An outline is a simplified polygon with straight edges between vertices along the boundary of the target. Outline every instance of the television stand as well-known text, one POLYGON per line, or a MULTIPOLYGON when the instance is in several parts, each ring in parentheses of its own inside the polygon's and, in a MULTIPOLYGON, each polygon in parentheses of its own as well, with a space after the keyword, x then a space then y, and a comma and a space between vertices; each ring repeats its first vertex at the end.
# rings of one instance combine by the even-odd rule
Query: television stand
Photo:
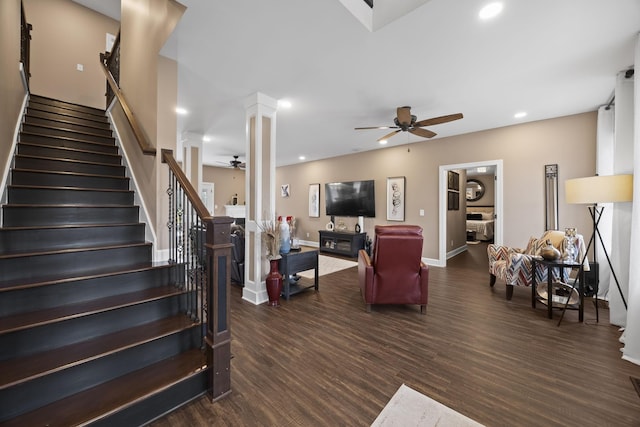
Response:
POLYGON ((320 252, 332 253, 353 258, 358 258, 358 251, 365 248, 366 233, 357 233, 341 231, 331 231, 319 230, 319 248, 320 252))

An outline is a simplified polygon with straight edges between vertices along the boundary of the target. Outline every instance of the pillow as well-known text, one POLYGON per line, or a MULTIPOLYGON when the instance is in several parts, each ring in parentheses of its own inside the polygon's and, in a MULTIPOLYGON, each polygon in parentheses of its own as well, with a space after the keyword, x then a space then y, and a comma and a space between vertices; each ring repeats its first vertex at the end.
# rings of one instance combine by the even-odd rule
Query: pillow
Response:
POLYGON ((467 213, 466 219, 469 220, 481 220, 483 219, 483 215, 480 213, 467 213))
POLYGON ((485 213, 481 213, 481 219, 485 220, 489 220, 494 219, 494 215, 493 212, 489 212, 485 213))
POLYGON ((524 254, 533 255, 535 255, 536 245, 538 239, 534 237, 530 237, 529 241, 525 249, 524 254))
POLYGON ((550 240, 553 246, 558 249, 561 249, 564 241, 564 232, 556 230, 547 230, 540 239, 541 241, 546 242, 546 240, 550 240))

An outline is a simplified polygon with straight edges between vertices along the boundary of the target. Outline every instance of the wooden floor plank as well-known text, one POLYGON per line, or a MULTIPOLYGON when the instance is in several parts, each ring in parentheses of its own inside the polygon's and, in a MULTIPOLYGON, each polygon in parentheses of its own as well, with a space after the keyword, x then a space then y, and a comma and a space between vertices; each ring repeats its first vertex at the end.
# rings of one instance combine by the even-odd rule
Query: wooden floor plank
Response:
POLYGON ((629 377, 640 377, 640 367, 621 359, 618 327, 608 324, 608 310, 600 310, 600 322, 596 324, 594 306, 589 300, 585 308, 585 322, 579 324, 577 311, 567 312, 561 326, 557 326, 558 313, 552 321, 547 318, 546 307, 531 308, 530 288, 517 288, 511 301, 505 300, 505 285, 498 282, 492 290, 488 284, 486 244, 480 244, 448 261, 447 268, 430 267, 428 315, 420 315, 418 306, 374 306, 372 313, 366 313, 357 282, 357 269, 353 268, 320 277, 320 291, 309 290, 281 303, 281 307, 257 306, 242 300, 240 287, 232 287, 232 395, 213 404, 203 397, 153 423, 153 427, 184 426, 369 426, 402 383, 487 426, 640 426, 640 400, 629 377))

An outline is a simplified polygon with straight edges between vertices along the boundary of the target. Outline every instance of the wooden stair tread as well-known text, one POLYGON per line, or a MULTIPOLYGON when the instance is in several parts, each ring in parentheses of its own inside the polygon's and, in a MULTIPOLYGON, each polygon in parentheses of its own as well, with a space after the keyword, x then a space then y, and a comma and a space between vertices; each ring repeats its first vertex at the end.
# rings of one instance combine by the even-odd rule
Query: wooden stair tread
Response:
POLYGON ((14 252, 6 254, 0 254, 0 259, 8 259, 29 256, 40 256, 58 254, 62 254, 78 252, 86 252, 102 250, 134 247, 139 246, 151 246, 151 243, 147 242, 135 242, 137 243, 132 243, 116 245, 111 245, 97 246, 73 248, 57 249, 38 251, 18 252, 14 252))
POLYGON ((84 187, 71 187, 53 186, 31 185, 19 185, 11 184, 7 187, 18 189, 40 189, 44 190, 79 191, 95 192, 116 193, 133 193, 133 190, 125 189, 98 188, 84 187))
MULTIPOLYGON (((76 131, 75 129, 63 127, 67 125, 87 127, 99 131, 111 131, 111 128, 105 126, 107 123, 94 122, 97 124, 81 123, 75 122, 67 119, 63 117, 56 118, 48 117, 42 117, 37 115, 25 114, 30 119, 36 119, 42 121, 46 121, 57 124, 62 127, 48 125, 50 124, 34 123, 30 122, 29 125, 49 126, 58 129, 76 131), (101 123, 103 126, 100 126, 101 123)), ((84 132, 83 130, 78 132, 84 132)), ((74 117, 72 116, 66 116, 69 117, 74 117)))
POLYGON ((83 173, 64 171, 56 171, 38 170, 32 169, 14 168, 11 170, 19 172, 38 173, 42 173, 60 175, 64 175, 84 177, 101 177, 105 178, 116 179, 129 180, 129 178, 125 176, 108 175, 98 174, 93 174, 83 173))
POLYGON ((52 209, 77 208, 84 209, 107 208, 128 208, 135 209, 139 207, 137 205, 129 204, 77 204, 73 203, 65 204, 42 204, 20 203, 11 203, 3 205, 4 208, 33 208, 52 209))
POLYGON ((49 324, 129 306, 135 305, 184 293, 184 291, 174 286, 162 286, 125 294, 121 294, 74 304, 52 308, 30 313, 22 313, 10 316, 4 317, 0 323, 0 334, 21 330, 46 324, 49 324))
MULTIPOLYGON (((73 137, 58 135, 54 135, 46 133, 32 132, 23 130, 19 133, 22 135, 28 135, 33 136, 44 137, 52 139, 58 139, 76 142, 80 142, 89 145, 91 144, 96 145, 110 147, 115 147, 115 144, 102 142, 83 139, 77 137, 73 137)), ((113 138, 115 142, 115 140, 112 136, 107 138, 113 138)))
POLYGON ((179 314, 117 332, 45 352, 6 361, 0 362, 0 390, 5 388, 74 366, 120 351, 176 333, 200 324, 195 323, 184 314, 179 314))
POLYGON ((25 125, 42 129, 49 129, 57 131, 61 131, 68 132, 80 135, 85 135, 93 137, 106 138, 113 138, 113 136, 106 135, 99 133, 94 133, 86 131, 80 130, 59 126, 55 126, 43 124, 35 123, 25 123, 25 125))
POLYGON ((147 270, 172 267, 168 263, 164 262, 151 262, 128 266, 129 267, 118 267, 103 269, 94 269, 91 274, 80 275, 74 274, 67 276, 46 276, 42 277, 37 280, 31 279, 27 282, 17 281, 6 281, 1 283, 0 292, 11 291, 46 286, 83 280, 93 279, 110 276, 114 276, 132 273, 141 272, 147 270))
POLYGON ((76 111, 57 107, 58 111, 53 111, 43 108, 43 103, 30 103, 28 106, 26 116, 37 118, 43 118, 40 114, 46 114, 55 115, 65 119, 70 118, 80 119, 96 123, 98 125, 102 125, 109 124, 108 117, 104 114, 94 114, 87 112, 80 112, 92 117, 72 114, 76 111))
POLYGON ((18 143, 26 146, 31 146, 40 148, 60 150, 64 150, 70 152, 79 152, 98 155, 116 157, 120 158, 122 156, 119 154, 109 153, 97 151, 86 150, 70 147, 45 145, 32 142, 26 142, 22 141, 18 143))
POLYGON ((72 159, 56 157, 39 156, 33 155, 20 154, 16 154, 14 158, 33 159, 44 160, 49 161, 53 161, 64 162, 72 164, 83 164, 99 166, 103 166, 124 169, 126 166, 100 162, 72 159))
POLYGON ((27 426, 46 426, 51 427, 77 425, 86 425, 129 406, 159 391, 166 389, 182 380, 202 372, 206 364, 204 354, 198 349, 193 349, 134 372, 107 382, 77 394, 68 397, 33 411, 4 422, 2 427, 27 426))
MULTIPOLYGON (((107 227, 116 227, 138 225, 142 223, 98 223, 96 224, 70 224, 54 225, 32 226, 8 226, 0 228, 0 232, 7 230, 7 231, 30 230, 60 229, 86 228, 107 227)), ((104 190, 107 191, 124 191, 128 192, 129 190, 104 190)))

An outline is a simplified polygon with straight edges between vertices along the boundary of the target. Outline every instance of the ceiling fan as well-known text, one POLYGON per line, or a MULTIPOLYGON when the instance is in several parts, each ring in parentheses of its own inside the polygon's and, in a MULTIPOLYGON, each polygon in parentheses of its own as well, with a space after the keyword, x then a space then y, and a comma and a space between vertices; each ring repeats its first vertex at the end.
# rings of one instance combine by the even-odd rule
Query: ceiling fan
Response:
POLYGON ((432 138, 438 134, 427 129, 423 129, 424 126, 429 126, 449 122, 463 118, 463 114, 459 113, 416 121, 417 117, 410 112, 411 107, 407 106, 397 107, 397 116, 394 120, 395 126, 360 127, 355 128, 356 130, 371 129, 398 129, 378 139, 378 142, 389 139, 389 138, 402 131, 407 131, 415 135, 426 138, 432 138))
POLYGON ((224 162, 217 162, 219 163, 235 169, 243 169, 247 166, 245 162, 238 161, 239 157, 238 155, 234 155, 232 160, 230 160, 228 164, 224 162))

